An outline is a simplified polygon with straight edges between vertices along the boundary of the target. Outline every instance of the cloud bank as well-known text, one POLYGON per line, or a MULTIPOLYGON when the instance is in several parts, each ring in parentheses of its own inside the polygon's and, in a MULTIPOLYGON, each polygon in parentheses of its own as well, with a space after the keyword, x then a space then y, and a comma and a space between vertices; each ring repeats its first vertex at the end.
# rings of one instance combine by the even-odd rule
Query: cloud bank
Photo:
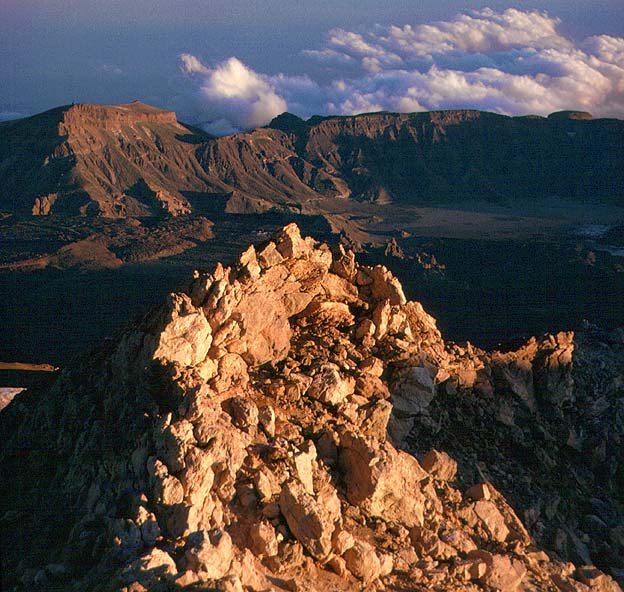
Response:
POLYGON ((210 68, 194 55, 186 54, 180 56, 182 70, 191 77, 194 85, 195 108, 208 131, 223 134, 263 125, 285 109, 304 117, 314 114, 352 114, 382 110, 404 112, 456 108, 474 108, 512 115, 533 113, 543 115, 562 109, 587 110, 598 116, 624 117, 624 38, 599 35, 577 42, 558 32, 560 20, 542 12, 510 9, 501 12, 485 9, 455 16, 453 20, 419 25, 376 27, 360 32, 339 28, 329 31, 323 47, 303 51, 309 59, 321 61, 332 72, 333 82, 321 85, 307 76, 268 75, 257 73, 234 57, 210 68))

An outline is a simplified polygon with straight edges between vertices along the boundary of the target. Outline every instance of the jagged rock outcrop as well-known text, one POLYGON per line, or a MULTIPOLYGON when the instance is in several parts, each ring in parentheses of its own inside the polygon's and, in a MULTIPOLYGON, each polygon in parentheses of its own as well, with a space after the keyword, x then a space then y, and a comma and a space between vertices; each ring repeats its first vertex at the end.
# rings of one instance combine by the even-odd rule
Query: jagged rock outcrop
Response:
MULTIPOLYGON (((3 475, 0 494, 3 537, 2 572, 9 589, 130 591, 195 589, 242 590, 482 590, 619 590, 617 584, 599 569, 573 565, 541 551, 494 483, 475 478, 470 488, 456 485, 463 468, 437 445, 419 459, 400 447, 418 438, 418 430, 444 419, 435 409, 446 397, 462 393, 465 398, 491 397, 499 379, 524 400, 553 405, 580 398, 571 392, 571 335, 528 344, 526 352, 507 357, 444 343, 434 321, 417 303, 407 302, 399 283, 386 268, 358 266, 352 253, 301 237, 296 225, 289 225, 265 245, 245 251, 235 267, 197 273, 187 287, 117 340, 106 344, 80 367, 64 371, 50 390, 22 392, 0 415, 0 469, 3 475), (535 376, 536 390, 527 385, 528 376, 535 376)), ((468 436, 458 431, 452 436, 465 443, 468 436)))

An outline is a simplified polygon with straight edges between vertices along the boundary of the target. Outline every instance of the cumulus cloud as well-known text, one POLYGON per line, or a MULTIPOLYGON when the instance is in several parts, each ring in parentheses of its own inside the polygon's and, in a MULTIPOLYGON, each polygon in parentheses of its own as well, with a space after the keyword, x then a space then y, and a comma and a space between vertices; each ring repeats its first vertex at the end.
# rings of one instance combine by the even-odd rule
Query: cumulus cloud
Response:
POLYGON ((205 127, 207 131, 220 135, 263 125, 287 109, 287 103, 278 93, 270 78, 257 73, 236 58, 232 57, 213 68, 206 67, 197 57, 184 53, 181 57, 182 70, 191 75, 199 75, 200 79, 199 95, 203 100, 203 116, 209 120, 205 127))
POLYGON ((304 117, 314 114, 352 114, 375 110, 410 111, 456 108, 475 108, 507 114, 545 114, 562 109, 590 110, 596 116, 624 117, 624 39, 600 34, 577 42, 559 32, 560 21, 544 12, 510 9, 499 12, 486 9, 458 15, 452 20, 418 25, 390 26, 357 31, 338 28, 330 30, 323 46, 302 51, 305 56, 322 62, 334 72, 334 81, 323 86, 306 76, 265 75, 257 73, 235 58, 209 68, 196 57, 188 54, 181 56, 182 70, 198 78, 203 112, 210 121, 219 122, 220 128, 234 131, 264 124, 277 114, 287 109, 304 117))

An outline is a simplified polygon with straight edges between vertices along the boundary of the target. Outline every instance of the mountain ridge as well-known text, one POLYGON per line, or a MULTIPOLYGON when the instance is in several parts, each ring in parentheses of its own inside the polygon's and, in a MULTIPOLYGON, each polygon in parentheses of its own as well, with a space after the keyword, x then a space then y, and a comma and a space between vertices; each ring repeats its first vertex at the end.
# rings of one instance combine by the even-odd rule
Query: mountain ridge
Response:
POLYGON ((2 577, 18 590, 172 591, 207 588, 237 592, 245 590, 415 590, 561 590, 619 592, 618 583, 590 563, 621 574, 623 551, 620 455, 624 431, 621 394, 624 336, 561 333, 530 340, 514 353, 490 352, 444 341, 433 319, 418 302, 408 302, 397 279, 384 266, 360 266, 352 252, 302 237, 296 225, 290 224, 265 243, 245 250, 233 267, 196 272, 187 284, 139 322, 62 372, 52 386, 20 392, 0 414, 0 467, 7 478, 0 481, 2 531, 12 535, 2 554, 2 577), (513 508, 500 491, 505 489, 521 507, 513 508), (459 455, 455 461, 436 441, 459 455))
POLYGON ((407 114, 379 113, 344 116, 311 117, 307 122, 290 114, 281 114, 264 128, 216 139, 193 127, 179 123, 173 113, 137 102, 118 106, 72 105, 0 125, 0 207, 5 211, 36 214, 61 213, 115 217, 182 214, 219 208, 233 213, 260 212, 272 209, 313 214, 330 213, 341 200, 409 206, 479 198, 504 203, 520 198, 542 199, 550 196, 624 204, 624 122, 614 119, 594 119, 580 112, 560 112, 547 117, 513 117, 473 110, 453 110, 407 114))

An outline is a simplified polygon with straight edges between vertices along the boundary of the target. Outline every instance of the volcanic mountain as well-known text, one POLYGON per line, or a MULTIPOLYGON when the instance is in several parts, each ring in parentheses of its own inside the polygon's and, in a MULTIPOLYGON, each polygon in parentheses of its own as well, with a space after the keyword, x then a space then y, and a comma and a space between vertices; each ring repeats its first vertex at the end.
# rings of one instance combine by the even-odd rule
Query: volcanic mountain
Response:
POLYGON ((195 273, 184 290, 175 293, 142 320, 62 372, 53 385, 34 387, 17 395, 0 414, 0 513, 3 586, 18 591, 82 590, 128 592, 192 590, 252 591, 449 590, 618 592, 622 589, 604 570, 621 577, 624 554, 622 482, 624 337, 618 330, 609 335, 560 333, 530 340, 514 353, 489 352, 444 341, 433 320, 418 302, 407 302, 400 282, 385 267, 359 265, 352 252, 304 238, 293 223, 256 248, 248 248, 233 267, 195 273))
POLYGON ((337 200, 418 205, 475 199, 505 202, 519 198, 535 200, 555 196, 572 199, 624 204, 624 122, 612 119, 592 119, 588 114, 560 113, 547 117, 509 117, 490 113, 465 110, 408 114, 376 113, 353 116, 314 117, 306 121, 285 112, 264 128, 216 139, 197 129, 178 122, 174 113, 136 102, 120 106, 76 105, 58 108, 29 118, 0 124, 0 210, 37 214, 60 213, 125 217, 223 210, 242 213, 273 209, 314 214, 334 211, 337 200))

